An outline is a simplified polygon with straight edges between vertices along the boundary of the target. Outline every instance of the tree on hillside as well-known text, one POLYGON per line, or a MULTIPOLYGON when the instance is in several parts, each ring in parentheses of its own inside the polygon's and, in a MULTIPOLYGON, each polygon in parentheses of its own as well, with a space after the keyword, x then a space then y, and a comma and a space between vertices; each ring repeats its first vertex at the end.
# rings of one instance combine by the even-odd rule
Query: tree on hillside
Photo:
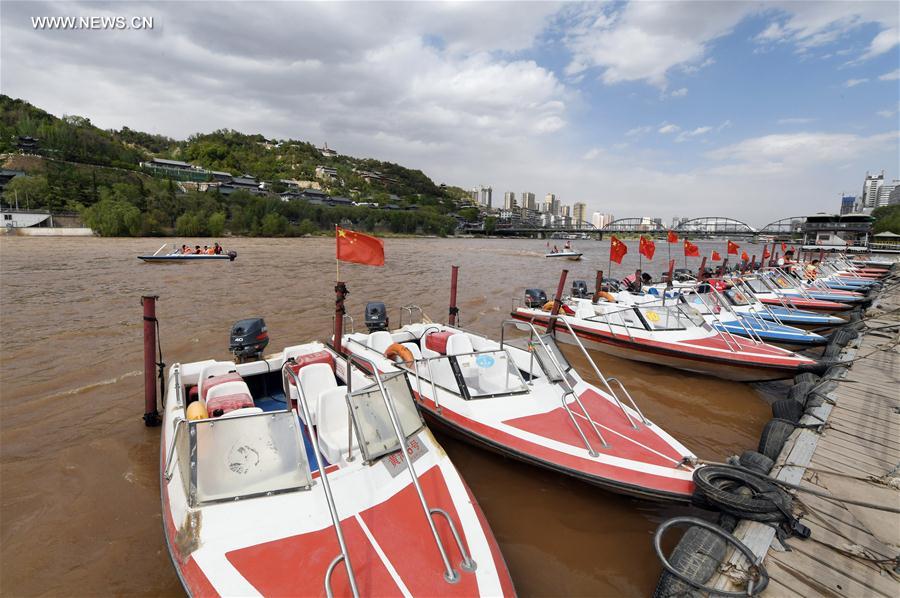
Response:
POLYGON ((46 175, 33 175, 31 176, 18 176, 12 179, 6 186, 3 193, 3 201, 9 205, 14 206, 18 202, 19 207, 42 208, 46 206, 48 201, 49 189, 46 175))

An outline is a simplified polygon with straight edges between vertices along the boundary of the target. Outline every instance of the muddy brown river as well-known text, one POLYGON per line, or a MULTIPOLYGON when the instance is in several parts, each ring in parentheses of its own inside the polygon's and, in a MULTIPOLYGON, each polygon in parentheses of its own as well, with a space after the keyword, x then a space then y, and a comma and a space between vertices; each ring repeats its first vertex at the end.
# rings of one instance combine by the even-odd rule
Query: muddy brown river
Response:
MULTIPOLYGON (((0 594, 11 596, 179 595, 183 592, 167 555, 160 514, 158 428, 144 428, 143 407, 141 294, 159 294, 158 313, 165 363, 228 358, 229 329, 235 320, 263 315, 270 331, 269 351, 330 335, 333 307, 334 243, 332 239, 226 239, 225 247, 239 252, 235 263, 144 265, 135 256, 156 251, 161 239, 46 238, 0 237, 0 576, 0 594)), ((441 435, 437 436, 477 497, 501 546, 519 594, 526 596, 645 596, 651 593, 661 569, 651 548, 652 533, 661 520, 690 510, 621 497, 567 478, 491 454, 441 435)), ((446 321, 451 263, 460 265, 459 307, 462 326, 496 337, 513 299, 534 285, 553 292, 562 267, 570 268, 569 280, 587 278, 592 289, 596 269, 606 269, 609 241, 575 241, 585 260, 564 263, 544 258, 545 241, 454 239, 387 239, 385 268, 341 265, 341 273, 349 288, 348 311, 360 323, 366 300, 384 300, 394 325, 399 323, 401 304, 416 303, 434 320, 446 321)), ((645 413, 702 458, 717 459, 755 446, 769 414, 768 398, 772 390, 604 356, 595 356, 600 369, 623 380, 645 413)), ((623 266, 614 266, 613 275, 620 278, 637 267, 637 244, 632 242, 623 266)), ((666 264, 666 243, 658 243, 655 261, 644 267, 656 275, 666 264)), ((588 381, 593 378, 583 359, 566 345, 565 351, 588 381)), ((700 243, 703 252, 715 248, 724 255, 723 243, 700 243)), ((179 243, 206 244, 211 240, 178 239, 179 243)))

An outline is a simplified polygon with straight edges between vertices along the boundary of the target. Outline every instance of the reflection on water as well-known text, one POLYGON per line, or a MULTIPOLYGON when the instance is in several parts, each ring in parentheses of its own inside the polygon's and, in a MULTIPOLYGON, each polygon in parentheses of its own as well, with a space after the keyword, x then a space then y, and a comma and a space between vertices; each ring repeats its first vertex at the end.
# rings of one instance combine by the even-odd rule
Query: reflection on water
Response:
MULTIPOLYGON (((142 328, 140 294, 157 294, 164 359, 168 364, 209 358, 226 359, 230 325, 240 318, 265 316, 274 349, 328 336, 333 312, 334 248, 331 239, 280 240, 235 238, 224 244, 240 254, 234 263, 149 265, 134 257, 158 247, 157 239, 0 238, 0 545, 0 592, 19 595, 181 594, 180 586, 168 559, 161 525, 158 481, 159 433, 142 425, 142 328)), ((473 448, 444 435, 438 435, 485 511, 500 544, 519 592, 525 595, 648 595, 660 570, 649 543, 658 522, 687 509, 628 499, 473 448)), ((390 239, 386 241, 387 264, 384 269, 342 264, 340 273, 349 286, 348 311, 360 322, 366 300, 385 300, 394 324, 399 323, 399 306, 416 302, 433 320, 446 320, 451 262, 461 266, 459 296, 463 326, 496 337, 513 299, 527 287, 555 289, 561 267, 570 268, 569 279, 594 280, 596 269, 607 269, 608 242, 576 241, 586 259, 563 264, 543 258, 544 242, 523 240, 390 239)), ((600 369, 623 380, 646 414, 703 458, 717 459, 754 446, 770 411, 760 392, 750 386, 598 355, 600 369)), ((629 256, 611 274, 618 278, 637 268, 636 244, 632 241, 629 256)), ((585 378, 592 379, 582 357, 566 345, 564 350, 585 378)), ((651 273, 665 269, 665 244, 658 247, 651 273)), ((700 244, 703 252, 715 248, 724 255, 724 243, 700 244)))

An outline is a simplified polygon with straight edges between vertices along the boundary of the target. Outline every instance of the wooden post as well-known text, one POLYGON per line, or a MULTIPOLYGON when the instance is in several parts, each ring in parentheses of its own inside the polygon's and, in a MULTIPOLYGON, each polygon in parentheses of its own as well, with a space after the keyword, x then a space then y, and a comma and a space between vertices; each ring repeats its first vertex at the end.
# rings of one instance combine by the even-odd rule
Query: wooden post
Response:
POLYGON ((547 331, 555 330, 555 319, 562 305, 562 295, 564 291, 566 279, 568 274, 568 270, 563 268, 559 281, 553 305, 547 327, 547 331))
POLYGON ((697 278, 701 281, 705 279, 705 267, 707 259, 707 257, 703 256, 701 263, 698 270, 698 274, 697 278))
POLYGON ((141 297, 141 303, 143 310, 144 362, 144 375, 145 409, 143 417, 145 426, 150 427, 160 426, 161 420, 157 407, 156 366, 156 359, 157 337, 156 332, 157 320, 155 310, 155 305, 158 295, 146 295, 141 297))
POLYGON ((669 287, 673 286, 673 280, 675 263, 675 259, 669 259, 669 266, 667 275, 668 279, 667 282, 667 286, 669 287))
POLYGON ((596 303, 599 299, 599 294, 601 290, 603 278, 603 271, 598 269, 596 276, 595 288, 595 292, 592 298, 592 302, 596 303))

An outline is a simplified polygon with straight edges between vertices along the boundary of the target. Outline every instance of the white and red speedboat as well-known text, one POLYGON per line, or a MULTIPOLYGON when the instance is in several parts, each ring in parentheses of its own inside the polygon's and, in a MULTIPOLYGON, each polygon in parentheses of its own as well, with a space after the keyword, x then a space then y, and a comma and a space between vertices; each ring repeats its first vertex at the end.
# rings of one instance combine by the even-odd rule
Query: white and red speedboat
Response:
MULTIPOLYGON (((562 342, 574 343, 576 336, 589 349, 627 359, 662 365, 732 380, 748 382, 789 378, 807 369, 815 369, 817 361, 785 349, 734 335, 727 331, 718 330, 706 322, 701 314, 685 305, 636 305, 630 302, 604 301, 593 303, 590 299, 568 298, 556 320, 556 335, 562 342)), ((515 307, 512 313, 513 318, 546 327, 550 324, 551 313, 539 307, 515 307)))
POLYGON ((352 333, 343 337, 343 346, 351 355, 371 361, 381 373, 404 372, 413 387, 419 409, 431 420, 473 444, 619 492, 644 498, 688 500, 693 492, 694 455, 657 425, 646 419, 618 379, 604 377, 589 358, 603 388, 587 383, 567 361, 550 336, 539 334, 531 324, 508 320, 502 330, 513 326, 529 333, 529 337, 495 340, 450 326, 435 324, 410 324, 392 332, 352 333))
POLYGON ((262 360, 239 364, 209 360, 170 367, 161 444, 161 494, 165 535, 172 560, 187 593, 196 596, 389 596, 496 596, 516 593, 492 532, 461 476, 420 418, 405 374, 373 377, 356 369, 321 343, 294 346, 262 360))

